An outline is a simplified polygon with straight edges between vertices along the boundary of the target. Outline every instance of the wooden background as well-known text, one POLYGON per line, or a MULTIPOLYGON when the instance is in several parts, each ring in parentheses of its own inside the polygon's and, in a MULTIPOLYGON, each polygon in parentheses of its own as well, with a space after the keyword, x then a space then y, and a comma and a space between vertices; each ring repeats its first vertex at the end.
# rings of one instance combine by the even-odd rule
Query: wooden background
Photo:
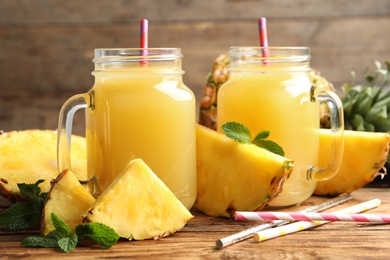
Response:
MULTIPOLYGON (((205 79, 215 57, 227 51, 230 45, 258 45, 257 18, 263 16, 267 17, 269 44, 275 46, 310 46, 312 55, 312 67, 317 69, 338 87, 351 79, 350 71, 361 72, 375 61, 390 61, 390 0, 294 0, 161 0, 157 1, 135 0, 0 0, 0 128, 5 131, 30 128, 53 129, 57 128, 57 116, 62 103, 73 94, 86 91, 93 85, 93 78, 90 73, 93 69, 93 48, 126 47, 139 47, 139 20, 146 17, 149 21, 149 47, 181 47, 184 54, 183 66, 186 72, 184 79, 186 83, 195 93, 199 102, 205 79)), ((78 116, 75 129, 76 133, 83 134, 82 116, 78 116)))

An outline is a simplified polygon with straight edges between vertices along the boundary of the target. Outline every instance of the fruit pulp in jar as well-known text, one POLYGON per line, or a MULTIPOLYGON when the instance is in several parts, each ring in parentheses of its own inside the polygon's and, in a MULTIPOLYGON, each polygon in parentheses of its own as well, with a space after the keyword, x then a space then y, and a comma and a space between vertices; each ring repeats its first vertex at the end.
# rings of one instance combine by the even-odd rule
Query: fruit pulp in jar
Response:
POLYGON ((88 109, 86 113, 86 133, 88 157, 88 171, 89 177, 96 177, 100 192, 104 190, 131 159, 141 158, 172 191, 188 210, 194 204, 196 197, 196 159, 195 126, 196 118, 194 94, 183 84, 181 77, 156 75, 146 73, 147 68, 141 68, 143 72, 137 73, 133 71, 128 73, 137 75, 137 77, 96 77, 94 85, 90 92, 93 96, 93 103, 94 109, 88 109))
POLYGON ((293 205, 301 202, 310 197, 316 187, 316 181, 306 181, 306 171, 311 165, 316 166, 318 161, 319 138, 318 134, 319 124, 319 113, 318 102, 310 102, 310 93, 311 85, 306 73, 279 73, 276 69, 268 73, 231 73, 230 78, 219 90, 218 97, 218 132, 223 124, 230 121, 235 121, 245 125, 250 129, 253 139, 259 131, 264 130, 271 131, 268 139, 274 141, 281 145, 285 152, 285 157, 294 160, 294 170, 290 177, 285 183, 281 194, 269 204, 276 207, 293 205))

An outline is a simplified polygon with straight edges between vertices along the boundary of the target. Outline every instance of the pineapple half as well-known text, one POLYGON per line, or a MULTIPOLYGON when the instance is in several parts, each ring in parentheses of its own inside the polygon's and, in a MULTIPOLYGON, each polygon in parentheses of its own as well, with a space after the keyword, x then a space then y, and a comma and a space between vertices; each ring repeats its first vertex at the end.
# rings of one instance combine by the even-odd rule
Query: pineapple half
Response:
MULTIPOLYGON (((318 182, 313 195, 326 196, 335 196, 344 193, 349 193, 364 186, 378 176, 386 161, 389 151, 390 137, 389 133, 370 132, 346 130, 344 132, 344 153, 341 167, 335 176, 328 180, 318 182)), ((323 166, 327 165, 330 157, 331 133, 329 129, 320 129, 320 142, 319 165, 323 166)))
POLYGON ((197 139, 197 199, 194 206, 207 215, 218 217, 232 217, 235 211, 251 211, 265 207, 268 203, 282 191, 282 187, 285 181, 290 175, 293 169, 293 161, 270 152, 253 144, 248 144, 240 143, 220 133, 198 124, 196 127, 197 139))
POLYGON ((70 170, 66 169, 54 180, 51 183, 51 187, 46 200, 42 216, 41 234, 46 235, 51 231, 55 229, 51 219, 51 213, 54 213, 70 227, 74 232, 76 227, 76 226, 82 223, 84 215, 96 200, 83 185, 79 181, 76 177, 70 170))
POLYGON ((102 193, 97 199, 95 203, 89 211, 86 217, 86 221, 99 222, 105 224, 114 229, 119 236, 130 240, 134 239, 139 240, 163 237, 167 236, 181 229, 193 216, 176 197, 173 193, 155 174, 142 159, 134 159, 128 163, 124 169, 102 193))
MULTIPOLYGON (((34 183, 40 179, 46 180, 39 185, 43 193, 50 190, 50 181, 58 176, 57 159, 57 132, 50 130, 40 130, 35 129, 29 130, 6 132, 0 134, 0 194, 12 201, 22 200, 17 183, 34 183)), ((86 142, 84 137, 72 135, 72 141, 71 152, 72 170, 76 175, 79 180, 86 180, 86 142)))

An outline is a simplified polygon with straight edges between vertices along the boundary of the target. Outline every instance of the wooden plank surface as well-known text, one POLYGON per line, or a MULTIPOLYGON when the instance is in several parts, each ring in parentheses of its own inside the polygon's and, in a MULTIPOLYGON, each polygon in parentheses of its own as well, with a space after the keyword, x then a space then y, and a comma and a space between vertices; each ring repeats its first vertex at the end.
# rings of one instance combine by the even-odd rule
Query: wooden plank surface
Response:
MULTIPOLYGON (((68 254, 51 249, 37 248, 25 248, 20 246, 21 240, 32 233, 26 232, 0 232, 0 249, 2 258, 54 259, 59 258, 63 259, 72 257, 72 259, 126 258, 191 259, 334 259, 390 259, 390 242, 388 238, 390 230, 390 224, 378 224, 335 222, 300 232, 258 243, 249 239, 222 249, 218 249, 214 246, 216 240, 241 231, 252 226, 254 223, 242 222, 219 218, 208 217, 192 209, 195 216, 183 229, 173 235, 159 240, 130 241, 121 241, 108 251, 95 246, 87 246, 79 247, 68 254)), ((372 199, 379 198, 383 203, 377 208, 366 212, 369 213, 383 213, 390 214, 390 198, 388 189, 374 188, 364 188, 352 193, 354 199, 327 211, 337 210, 372 199)), ((327 198, 313 197, 297 207, 288 208, 288 211, 302 209, 323 202, 327 198)), ((5 201, 0 201, 4 205, 5 201)))

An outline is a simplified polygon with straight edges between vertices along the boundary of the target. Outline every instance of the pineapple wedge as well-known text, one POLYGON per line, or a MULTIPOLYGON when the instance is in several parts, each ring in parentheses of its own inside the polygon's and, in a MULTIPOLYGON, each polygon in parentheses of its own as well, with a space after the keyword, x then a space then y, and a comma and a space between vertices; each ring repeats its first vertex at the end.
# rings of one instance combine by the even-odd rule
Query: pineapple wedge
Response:
MULTIPOLYGON (((0 134, 0 194, 12 201, 22 200, 17 183, 34 183, 40 179, 46 180, 39 185, 43 193, 50 190, 50 181, 58 176, 57 159, 57 132, 49 130, 37 130, 29 130, 6 132, 0 134)), ((86 180, 86 143, 84 137, 76 136, 72 136, 71 156, 72 164, 72 170, 80 180, 86 180)))
MULTIPOLYGON (((381 170, 386 162, 389 151, 390 137, 389 133, 370 132, 346 130, 344 132, 344 153, 341 167, 335 176, 328 180, 318 182, 314 194, 320 196, 335 196, 344 193, 349 193, 366 185, 379 175, 381 170)), ((320 129, 320 142, 319 165, 324 167, 329 160, 330 156, 331 134, 329 129, 320 129)))
POLYGON ((170 235, 183 227, 193 216, 183 205, 166 185, 160 180, 142 159, 133 159, 124 169, 102 193, 97 199, 95 203, 86 216, 86 221, 99 222, 108 225, 116 231, 119 236, 130 240, 134 239, 139 240, 163 237, 170 235))
POLYGON ((55 229, 51 220, 51 213, 54 213, 62 220, 75 232, 75 227, 83 222, 84 214, 95 202, 95 198, 90 194, 86 188, 82 186, 77 178, 70 170, 66 169, 54 180, 51 183, 51 187, 46 200, 42 216, 41 234, 46 235, 51 231, 55 229))
POLYGON ((266 207, 268 203, 282 191, 282 187, 285 181, 290 175, 293 169, 293 161, 280 156, 258 147, 252 144, 245 144, 237 142, 220 133, 198 124, 196 127, 197 135, 197 199, 194 206, 207 215, 218 217, 232 217, 235 211, 250 211, 266 207))

